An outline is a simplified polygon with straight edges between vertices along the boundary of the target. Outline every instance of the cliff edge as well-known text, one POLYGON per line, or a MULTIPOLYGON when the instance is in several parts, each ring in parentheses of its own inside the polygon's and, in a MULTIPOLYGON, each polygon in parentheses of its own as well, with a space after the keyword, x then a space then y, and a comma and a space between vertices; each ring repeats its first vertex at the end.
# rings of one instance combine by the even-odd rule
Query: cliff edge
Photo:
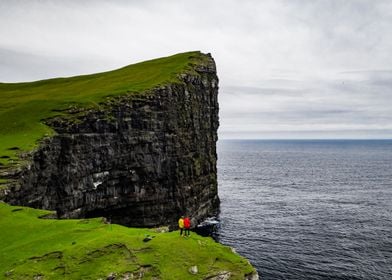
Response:
POLYGON ((0 123, 0 130, 5 132, 0 140, 3 145, 0 164, 1 199, 11 204, 58 211, 58 217, 82 218, 104 216, 116 223, 130 226, 147 227, 162 225, 174 225, 181 214, 190 214, 195 224, 208 216, 216 213, 219 203, 217 192, 216 151, 217 131, 219 123, 218 114, 218 80, 214 59, 208 54, 191 52, 128 66, 118 70, 98 74, 17 84, 0 84, 0 99, 8 98, 9 108, 0 108, 0 116, 5 116, 0 123), (9 121, 12 116, 20 122, 14 125, 9 121))

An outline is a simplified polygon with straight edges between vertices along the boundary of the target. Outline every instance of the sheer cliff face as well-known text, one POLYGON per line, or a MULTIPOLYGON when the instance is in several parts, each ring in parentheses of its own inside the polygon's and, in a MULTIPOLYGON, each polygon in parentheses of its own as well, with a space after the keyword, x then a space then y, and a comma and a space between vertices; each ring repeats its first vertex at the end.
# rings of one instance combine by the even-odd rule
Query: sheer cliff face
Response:
POLYGON ((174 225, 180 214, 189 214, 195 223, 217 211, 219 200, 217 195, 216 148, 218 122, 218 79, 216 75, 215 63, 211 57, 207 57, 204 63, 192 66, 195 70, 181 76, 181 82, 166 85, 149 92, 111 98, 96 108, 87 110, 76 109, 70 113, 74 118, 53 118, 47 122, 58 134, 44 141, 32 156, 31 163, 17 175, 18 179, 11 188, 5 200, 11 203, 56 210, 60 217, 89 217, 100 216, 111 217, 113 222, 134 226, 174 225))

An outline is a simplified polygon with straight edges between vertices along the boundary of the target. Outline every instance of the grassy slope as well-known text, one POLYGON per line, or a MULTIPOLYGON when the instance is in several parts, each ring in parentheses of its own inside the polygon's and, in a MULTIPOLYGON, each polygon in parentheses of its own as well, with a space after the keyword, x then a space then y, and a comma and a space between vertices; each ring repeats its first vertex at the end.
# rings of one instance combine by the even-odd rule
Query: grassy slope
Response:
POLYGON ((135 92, 141 92, 177 80, 177 75, 182 72, 187 71, 190 63, 198 61, 203 58, 200 52, 190 52, 148 61, 132 65, 116 70, 102 73, 66 78, 61 78, 25 83, 0 83, 0 164, 8 165, 18 160, 17 153, 32 150, 41 138, 54 132, 43 124, 41 120, 54 116, 71 105, 86 106, 93 106, 99 102, 103 101, 105 97, 135 92))
POLYGON ((252 273, 253 269, 246 260, 231 252, 229 248, 219 244, 210 239, 193 234, 188 238, 179 237, 178 231, 167 233, 157 233, 152 230, 129 228, 117 225, 102 224, 101 219, 71 220, 39 219, 38 217, 51 212, 23 207, 16 207, 0 202, 0 279, 32 279, 37 275, 43 275, 47 279, 105 279, 110 273, 115 272, 119 276, 134 272, 140 272, 144 270, 144 276, 146 280, 158 275, 161 279, 202 279, 220 271, 230 271, 234 272, 232 279, 243 279, 245 273, 252 273), (188 268, 196 264, 200 272, 196 275, 188 274, 188 268), (150 242, 142 242, 146 235, 155 236, 150 242))

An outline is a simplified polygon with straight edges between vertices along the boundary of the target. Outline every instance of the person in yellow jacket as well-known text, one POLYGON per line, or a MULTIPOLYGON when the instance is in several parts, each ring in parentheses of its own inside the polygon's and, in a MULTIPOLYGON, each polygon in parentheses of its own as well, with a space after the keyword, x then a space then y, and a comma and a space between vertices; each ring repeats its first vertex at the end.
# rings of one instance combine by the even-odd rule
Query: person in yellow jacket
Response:
POLYGON ((184 216, 180 216, 182 217, 178 220, 178 224, 180 231, 180 236, 183 236, 184 224, 184 216))

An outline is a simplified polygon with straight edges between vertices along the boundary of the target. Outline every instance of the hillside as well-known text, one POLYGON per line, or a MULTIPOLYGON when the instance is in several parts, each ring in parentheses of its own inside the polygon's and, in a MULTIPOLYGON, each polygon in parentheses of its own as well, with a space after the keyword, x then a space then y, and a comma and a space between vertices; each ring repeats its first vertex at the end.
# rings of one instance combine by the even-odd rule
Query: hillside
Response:
POLYGON ((14 207, 0 202, 0 279, 153 279, 203 279, 227 271, 231 273, 231 279, 244 279, 245 275, 249 275, 255 270, 245 259, 234 253, 229 248, 219 244, 208 238, 204 238, 194 234, 187 238, 180 237, 178 231, 167 233, 159 233, 153 229, 142 229, 128 228, 118 225, 104 224, 102 218, 77 220, 38 219, 52 212, 22 207, 14 207), (189 268, 196 265, 198 269, 198 273, 194 275, 188 272, 189 268), (150 242, 142 242, 148 236, 153 237, 150 242), (117 276, 112 278, 108 276, 117 276))

